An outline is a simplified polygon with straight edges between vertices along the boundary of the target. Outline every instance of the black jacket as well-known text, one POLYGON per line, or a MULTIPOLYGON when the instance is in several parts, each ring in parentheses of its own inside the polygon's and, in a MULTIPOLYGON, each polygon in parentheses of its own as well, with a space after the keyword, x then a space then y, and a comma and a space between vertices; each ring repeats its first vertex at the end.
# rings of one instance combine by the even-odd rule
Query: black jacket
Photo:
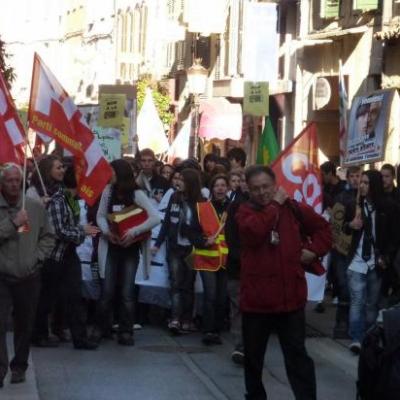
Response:
MULTIPOLYGON (((400 243, 400 215, 399 208, 393 200, 384 197, 375 207, 375 233, 374 248, 376 257, 382 257, 389 267, 392 263, 400 243)), ((354 219, 356 212, 356 204, 353 202, 347 205, 345 213, 345 220, 343 228, 345 232, 352 235, 352 240, 347 258, 347 263, 349 266, 353 259, 362 236, 363 229, 357 230, 350 228, 349 223, 354 219)), ((363 221, 366 219, 364 207, 361 207, 363 221)))
POLYGON ((235 218, 236 213, 238 210, 241 204, 248 200, 248 195, 238 191, 235 196, 234 200, 230 205, 228 209, 228 214, 225 227, 225 234, 226 242, 228 246, 229 250, 227 261, 227 271, 229 279, 240 279, 240 240, 238 228, 235 218))
POLYGON ((193 210, 187 202, 183 200, 181 193, 175 191, 172 195, 167 207, 160 231, 157 239, 155 243, 155 247, 160 247, 164 241, 167 241, 167 251, 181 249, 183 247, 191 247, 190 243, 185 244, 187 238, 182 230, 182 226, 186 223, 187 214, 193 212, 193 210))

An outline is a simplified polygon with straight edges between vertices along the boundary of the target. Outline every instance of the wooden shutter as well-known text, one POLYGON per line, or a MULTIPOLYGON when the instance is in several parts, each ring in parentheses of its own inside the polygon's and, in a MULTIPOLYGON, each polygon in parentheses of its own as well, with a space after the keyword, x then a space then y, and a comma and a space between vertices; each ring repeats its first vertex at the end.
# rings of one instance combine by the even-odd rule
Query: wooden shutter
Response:
POLYGON ((355 0, 354 8, 357 10, 367 11, 372 10, 378 9, 379 4, 379 0, 355 0))

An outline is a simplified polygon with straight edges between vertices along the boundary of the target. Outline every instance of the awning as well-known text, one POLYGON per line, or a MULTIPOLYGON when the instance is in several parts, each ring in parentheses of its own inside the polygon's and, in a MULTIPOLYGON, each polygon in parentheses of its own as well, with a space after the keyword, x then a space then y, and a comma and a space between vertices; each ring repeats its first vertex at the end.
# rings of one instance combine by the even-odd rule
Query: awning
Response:
POLYGON ((226 140, 224 139, 240 140, 242 132, 242 109, 240 104, 234 104, 222 97, 201 101, 200 106, 200 112, 201 114, 199 132, 199 136, 207 140, 215 139, 226 140))
POLYGON ((365 32, 369 29, 369 27, 365 25, 362 26, 345 29, 336 29, 327 31, 323 31, 316 33, 307 35, 303 40, 307 40, 326 39, 344 36, 346 35, 357 34, 361 34, 365 32))

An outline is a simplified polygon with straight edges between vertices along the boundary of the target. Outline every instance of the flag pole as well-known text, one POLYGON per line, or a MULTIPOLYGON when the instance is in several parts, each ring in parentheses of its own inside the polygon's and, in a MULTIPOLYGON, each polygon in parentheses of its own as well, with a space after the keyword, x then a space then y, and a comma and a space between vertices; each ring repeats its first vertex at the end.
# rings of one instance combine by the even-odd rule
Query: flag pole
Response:
POLYGON ((33 151, 28 138, 26 138, 26 142, 32 155, 32 157, 36 171, 38 175, 41 186, 43 190, 44 195, 48 198, 48 194, 46 188, 44 184, 43 178, 39 168, 37 162, 33 153, 33 151))
POLYGON ((22 202, 22 210, 25 210, 26 192, 26 179, 27 161, 27 139, 25 142, 24 156, 23 175, 23 183, 22 202))

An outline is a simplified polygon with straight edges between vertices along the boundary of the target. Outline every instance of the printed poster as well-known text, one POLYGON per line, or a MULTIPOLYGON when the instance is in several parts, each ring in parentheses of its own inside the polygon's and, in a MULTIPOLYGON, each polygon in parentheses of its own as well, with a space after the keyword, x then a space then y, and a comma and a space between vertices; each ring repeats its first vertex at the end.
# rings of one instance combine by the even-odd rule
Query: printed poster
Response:
POLYGON ((353 100, 350 116, 348 132, 345 151, 344 166, 364 164, 380 161, 384 159, 390 109, 393 96, 393 90, 386 90, 373 93, 367 96, 357 97, 353 100))
POLYGON ((243 113, 255 116, 269 116, 269 86, 268 82, 245 82, 244 85, 243 113))
POLYGON ((100 113, 98 123, 98 125, 105 128, 110 127, 116 128, 122 126, 124 122, 124 118, 126 98, 126 94, 101 94, 99 104, 100 102, 100 113))

